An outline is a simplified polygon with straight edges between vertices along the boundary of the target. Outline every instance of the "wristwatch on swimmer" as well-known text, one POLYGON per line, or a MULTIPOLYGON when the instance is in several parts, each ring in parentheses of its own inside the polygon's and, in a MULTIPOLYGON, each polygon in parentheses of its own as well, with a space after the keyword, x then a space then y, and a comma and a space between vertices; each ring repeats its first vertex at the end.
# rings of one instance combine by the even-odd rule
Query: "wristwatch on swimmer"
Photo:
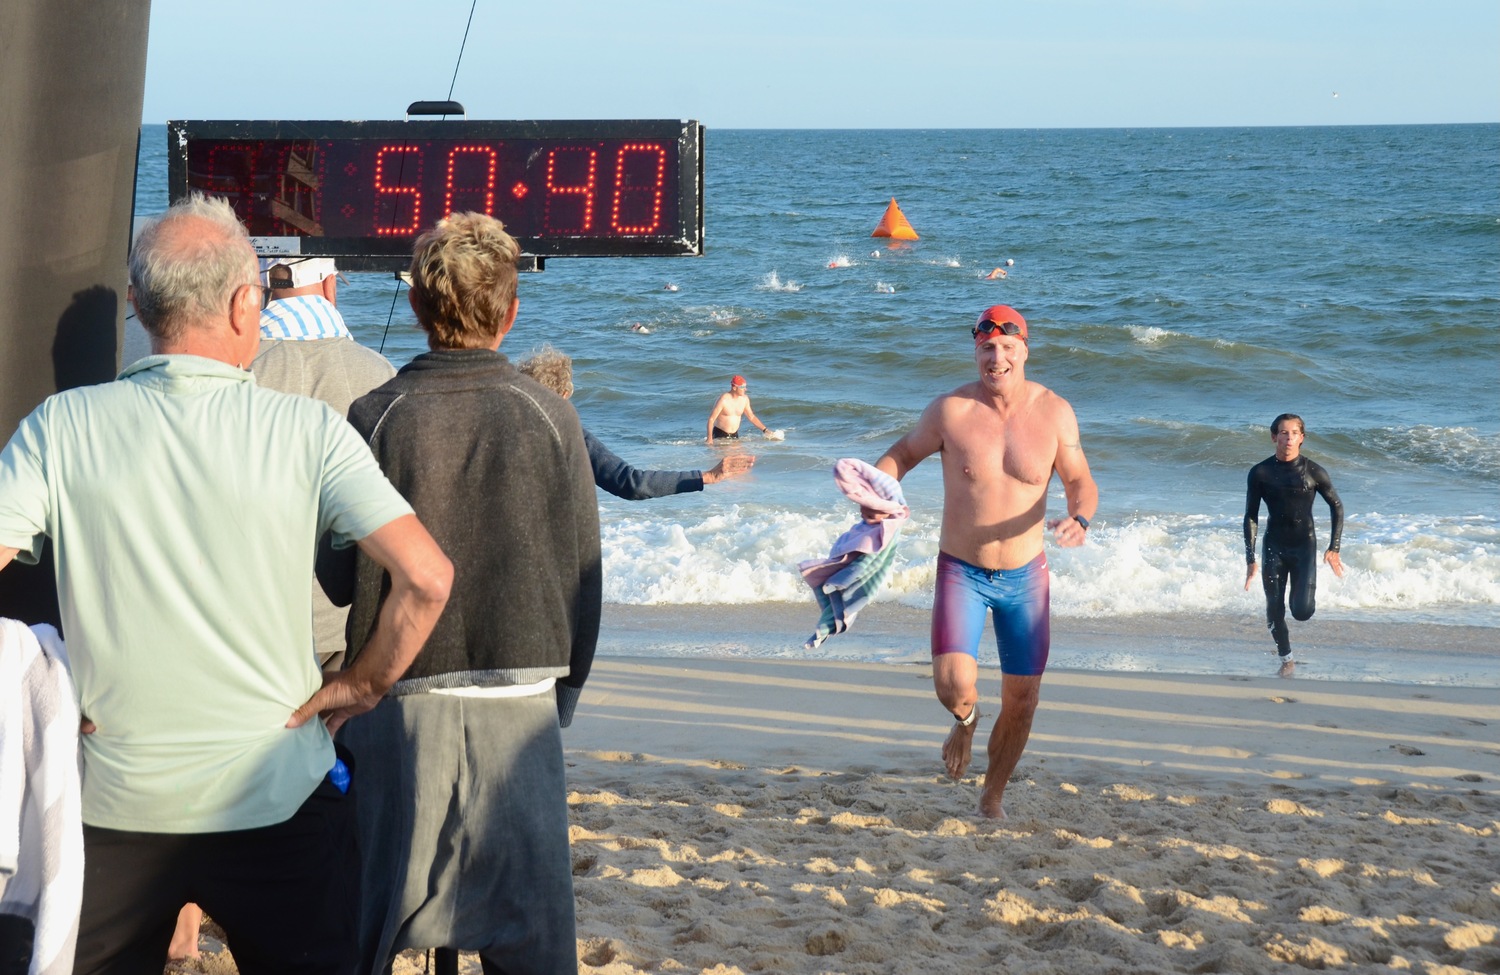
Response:
POLYGON ((1090 520, 1081 515, 1075 514, 1071 516, 1086 532, 1090 526, 1090 520))

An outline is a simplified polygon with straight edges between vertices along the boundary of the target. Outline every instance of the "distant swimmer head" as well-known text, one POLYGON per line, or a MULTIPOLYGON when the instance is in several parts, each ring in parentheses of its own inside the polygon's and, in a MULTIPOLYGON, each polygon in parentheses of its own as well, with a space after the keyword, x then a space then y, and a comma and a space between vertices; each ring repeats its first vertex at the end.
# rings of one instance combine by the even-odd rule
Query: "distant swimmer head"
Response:
POLYGON ((1014 260, 1008 258, 1005 262, 1006 266, 1014 266, 1014 260))
POLYGON ((630 327, 631 331, 643 334, 650 334, 650 329, 642 323, 633 323, 630 327))
POLYGON ((731 390, 743 390, 747 388, 747 383, 745 378, 739 374, 732 377, 731 384, 731 390))
POLYGON ((333 258, 314 258, 285 255, 259 258, 262 284, 274 290, 293 290, 320 283, 326 278, 339 273, 333 258))
POLYGON ((663 290, 670 292, 675 292, 679 291, 679 287, 674 283, 668 283, 664 285, 663 290))
POLYGON ((979 317, 972 331, 976 346, 983 343, 993 334, 1018 336, 1029 345, 1029 333, 1027 323, 1021 314, 1008 305, 995 305, 985 310, 979 317))

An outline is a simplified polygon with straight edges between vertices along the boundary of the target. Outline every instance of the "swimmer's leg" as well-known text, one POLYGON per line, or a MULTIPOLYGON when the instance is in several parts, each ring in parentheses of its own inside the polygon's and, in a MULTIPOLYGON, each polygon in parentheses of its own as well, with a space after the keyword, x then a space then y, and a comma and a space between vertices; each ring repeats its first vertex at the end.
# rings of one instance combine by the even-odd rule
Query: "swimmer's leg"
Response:
POLYGON ((978 664, 975 658, 963 653, 946 653, 933 658, 934 687, 941 703, 955 715, 955 721, 942 747, 942 758, 948 775, 955 780, 962 778, 971 761, 973 736, 978 727, 977 697, 977 682, 978 664), (975 720, 968 720, 972 713, 975 720))
POLYGON ((981 815, 990 818, 1004 819, 1003 800, 1004 791, 1028 742, 1033 719, 1039 700, 1039 690, 1043 675, 1017 675, 1005 674, 1002 678, 1002 694, 1001 711, 992 730, 988 745, 988 766, 979 808, 981 815))
POLYGON ((1315 595, 1317 570, 1316 541, 1310 538, 1308 544, 1292 558, 1289 575, 1291 592, 1290 607, 1293 617, 1299 621, 1308 621, 1315 613, 1315 595))
POLYGON ((976 591, 969 576, 979 570, 941 552, 938 557, 931 629, 931 641, 934 689, 939 700, 956 720, 943 745, 942 756, 947 773, 953 779, 960 779, 969 766, 976 721, 963 722, 977 713, 977 648, 983 630, 987 607, 982 595, 976 591))
POLYGON ((1288 580, 1286 564, 1280 552, 1270 546, 1265 546, 1262 558, 1262 580, 1267 606, 1267 623, 1280 655, 1284 657, 1290 654, 1289 631, 1285 620, 1286 613, 1285 594, 1288 580))
POLYGON ((994 625, 1003 673, 1001 710, 992 730, 987 749, 989 761, 979 805, 980 815, 1004 820, 1003 793, 1028 742, 1034 716, 1039 700, 1040 685, 1050 652, 1050 578, 1044 554, 1023 568, 1005 571, 997 580, 997 601, 993 603, 994 625))

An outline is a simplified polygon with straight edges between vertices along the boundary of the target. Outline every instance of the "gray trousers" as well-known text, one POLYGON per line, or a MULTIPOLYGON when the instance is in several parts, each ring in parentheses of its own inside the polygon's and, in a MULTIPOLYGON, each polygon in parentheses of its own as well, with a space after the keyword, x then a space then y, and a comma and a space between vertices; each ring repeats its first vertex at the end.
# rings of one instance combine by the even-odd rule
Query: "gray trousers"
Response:
POLYGON ((525 697, 491 699, 424 693, 388 698, 341 729, 339 740, 355 754, 359 837, 363 859, 363 912, 360 935, 362 970, 381 975, 399 950, 445 947, 480 953, 486 975, 573 975, 577 972, 573 894, 563 755, 553 692, 525 697))

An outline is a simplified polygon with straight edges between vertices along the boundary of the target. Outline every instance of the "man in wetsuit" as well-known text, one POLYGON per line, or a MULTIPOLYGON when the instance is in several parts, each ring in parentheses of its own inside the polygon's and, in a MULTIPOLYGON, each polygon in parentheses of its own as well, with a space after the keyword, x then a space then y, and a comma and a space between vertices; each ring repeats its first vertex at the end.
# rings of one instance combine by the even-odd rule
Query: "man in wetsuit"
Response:
MULTIPOLYGON (((926 408, 916 426, 887 450, 875 466, 898 480, 925 458, 940 452, 944 485, 944 504, 932 624, 932 664, 936 695, 956 719, 942 750, 947 773, 958 780, 968 768, 978 712, 978 652, 987 610, 992 610, 1002 672, 1001 708, 988 742, 988 767, 978 809, 982 816, 1004 818, 1002 795, 1027 743, 1050 648, 1049 574, 1044 549, 1045 528, 1064 548, 1082 545, 1098 503, 1098 491, 1083 453, 1075 414, 1067 400, 1025 377, 1029 335, 1025 319, 1011 307, 998 305, 985 310, 972 330, 979 379, 938 397, 926 408), (1044 522, 1048 486, 1055 471, 1066 493, 1067 517, 1044 522)), ((865 508, 865 520, 879 520, 880 514, 865 508)))
POLYGON ((1339 578, 1344 574, 1339 552, 1343 525, 1343 507, 1326 469, 1299 453, 1306 435, 1302 418, 1289 413, 1278 416, 1270 426, 1276 454, 1255 465, 1249 472, 1243 529, 1247 562, 1245 589, 1249 589, 1257 568, 1255 546, 1260 504, 1264 500, 1269 516, 1263 542, 1262 581, 1267 603, 1267 623, 1280 654, 1282 676, 1291 675, 1294 665, 1286 620, 1286 594, 1290 583, 1292 616, 1299 621, 1309 620, 1315 612, 1316 558, 1316 533, 1312 510, 1314 493, 1322 496, 1330 508, 1331 539, 1323 559, 1339 578))

